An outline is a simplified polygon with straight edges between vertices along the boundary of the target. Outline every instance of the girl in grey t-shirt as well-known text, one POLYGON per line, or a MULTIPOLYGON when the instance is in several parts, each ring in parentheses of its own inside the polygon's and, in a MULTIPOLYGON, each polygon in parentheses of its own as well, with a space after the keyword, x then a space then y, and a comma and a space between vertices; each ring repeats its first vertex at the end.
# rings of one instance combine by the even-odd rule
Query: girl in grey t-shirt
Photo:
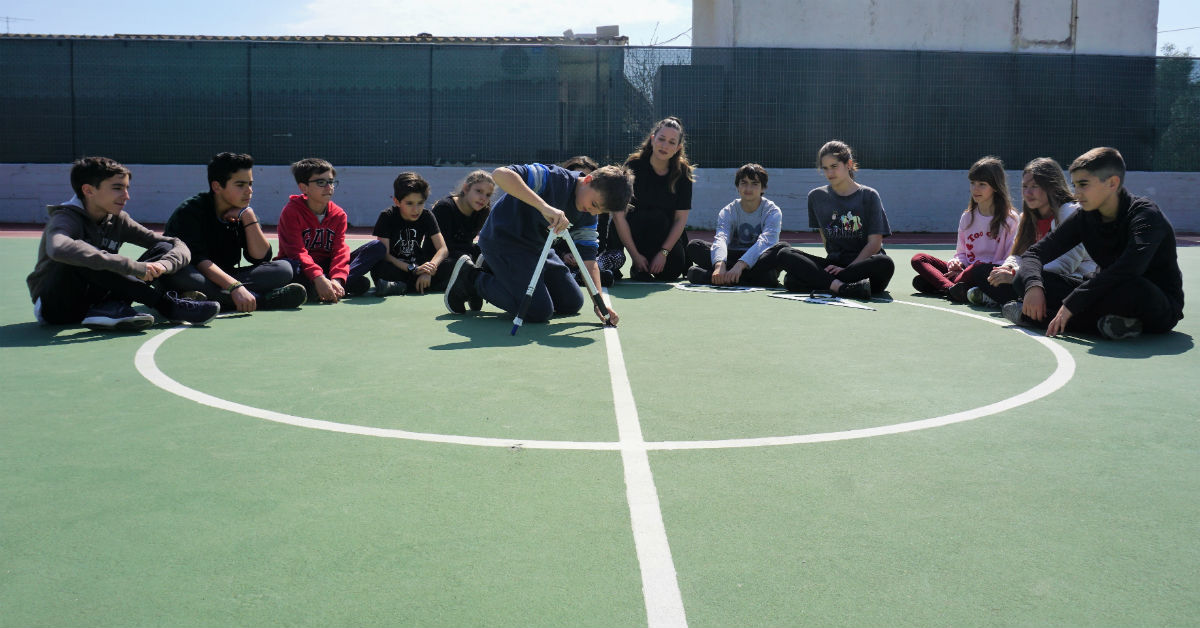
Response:
POLYGON ((822 146, 818 153, 818 166, 830 184, 812 190, 808 195, 809 227, 820 230, 826 253, 823 258, 793 248, 780 256, 779 265, 787 271, 784 286, 792 292, 827 291, 845 297, 866 300, 886 289, 894 273, 894 264, 883 250, 882 239, 892 233, 878 192, 872 188, 861 185, 855 180, 856 165, 850 147, 841 141, 833 140, 822 146))

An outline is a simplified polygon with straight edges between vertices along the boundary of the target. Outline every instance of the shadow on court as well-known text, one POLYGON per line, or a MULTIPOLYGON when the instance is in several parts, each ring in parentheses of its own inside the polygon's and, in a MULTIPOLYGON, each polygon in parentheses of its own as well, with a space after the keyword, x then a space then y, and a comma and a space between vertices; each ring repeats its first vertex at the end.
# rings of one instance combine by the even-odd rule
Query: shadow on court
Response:
POLYGON ((1133 359, 1145 359, 1158 356, 1179 355, 1194 348, 1194 341, 1191 335, 1181 332, 1173 331, 1165 334, 1144 334, 1136 338, 1122 341, 1111 341, 1095 336, 1067 336, 1059 338, 1064 342, 1087 347, 1090 354, 1105 357, 1133 359))
POLYGON ((466 339, 460 342, 431 346, 431 350, 452 350, 491 347, 514 347, 535 344, 559 348, 575 348, 592 344, 601 339, 602 327, 598 320, 590 319, 592 312, 586 312, 567 319, 556 318, 547 323, 525 323, 515 336, 510 335, 512 325, 511 316, 487 313, 466 318, 448 314, 439 316, 438 320, 448 320, 447 330, 466 339))
POLYGON ((654 293, 671 290, 675 287, 668 283, 637 282, 619 281, 616 284, 608 289, 610 293, 623 299, 636 299, 643 298, 654 293))
POLYGON ((73 344, 142 335, 147 331, 153 331, 154 327, 132 332, 122 331, 95 331, 84 327, 67 325, 56 325, 46 326, 33 321, 0 326, 0 347, 29 347, 73 344))

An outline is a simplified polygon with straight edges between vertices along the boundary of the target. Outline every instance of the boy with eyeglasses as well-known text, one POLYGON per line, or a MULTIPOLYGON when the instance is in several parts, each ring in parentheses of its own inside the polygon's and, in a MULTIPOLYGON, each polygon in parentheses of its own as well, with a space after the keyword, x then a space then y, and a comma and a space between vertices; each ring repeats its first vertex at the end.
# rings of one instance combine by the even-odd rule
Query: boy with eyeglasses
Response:
POLYGON ((338 182, 335 178, 336 172, 328 161, 316 158, 305 158, 291 165, 291 169, 301 194, 290 196, 279 217, 277 229, 280 251, 277 258, 291 262, 297 280, 307 288, 309 301, 336 303, 343 297, 363 295, 370 287, 370 281, 366 276, 366 269, 352 262, 349 248, 345 241, 348 220, 345 211, 331 200, 338 182))

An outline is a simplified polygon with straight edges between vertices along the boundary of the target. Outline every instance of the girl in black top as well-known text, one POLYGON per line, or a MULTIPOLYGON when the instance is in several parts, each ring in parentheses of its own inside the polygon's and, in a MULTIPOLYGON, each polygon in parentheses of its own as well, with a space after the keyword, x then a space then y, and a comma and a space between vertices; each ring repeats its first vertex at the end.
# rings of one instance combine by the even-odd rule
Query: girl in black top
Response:
POLYGON ((490 173, 478 169, 468 174, 455 191, 448 196, 435 203, 431 210, 438 223, 450 253, 448 259, 452 261, 465 254, 475 260, 479 253, 474 241, 487 218, 490 212, 490 201, 496 187, 490 173))
POLYGON ((687 267, 685 229, 692 198, 693 168, 686 157, 684 132, 678 119, 670 117, 657 123, 639 150, 630 155, 626 163, 634 175, 634 195, 629 212, 612 214, 612 223, 632 263, 634 279, 645 280, 651 278, 670 281, 680 277, 687 267))

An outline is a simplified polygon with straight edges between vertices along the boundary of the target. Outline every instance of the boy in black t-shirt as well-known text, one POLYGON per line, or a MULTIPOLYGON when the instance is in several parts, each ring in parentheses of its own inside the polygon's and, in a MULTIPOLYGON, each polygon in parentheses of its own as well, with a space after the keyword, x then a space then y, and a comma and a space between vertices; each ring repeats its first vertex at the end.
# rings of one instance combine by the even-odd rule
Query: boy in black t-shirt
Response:
POLYGON ((166 284, 182 293, 197 291, 221 305, 222 309, 248 313, 261 309, 294 308, 306 303, 306 292, 302 284, 292 283, 293 269, 287 260, 271 260, 273 251, 250 204, 253 184, 253 160, 250 155, 224 152, 213 157, 207 168, 209 189, 186 200, 172 213, 165 226, 164 235, 181 239, 193 253, 191 262, 166 279, 166 284), (249 265, 242 266, 243 256, 249 265))
POLYGON ((404 295, 412 288, 423 294, 426 290, 439 291, 444 289, 454 265, 445 262, 449 251, 433 214, 424 208, 429 188, 428 183, 415 172, 401 172, 393 182, 393 206, 381 212, 372 233, 377 239, 361 246, 352 253, 352 260, 369 269, 374 282, 376 296, 404 295))

